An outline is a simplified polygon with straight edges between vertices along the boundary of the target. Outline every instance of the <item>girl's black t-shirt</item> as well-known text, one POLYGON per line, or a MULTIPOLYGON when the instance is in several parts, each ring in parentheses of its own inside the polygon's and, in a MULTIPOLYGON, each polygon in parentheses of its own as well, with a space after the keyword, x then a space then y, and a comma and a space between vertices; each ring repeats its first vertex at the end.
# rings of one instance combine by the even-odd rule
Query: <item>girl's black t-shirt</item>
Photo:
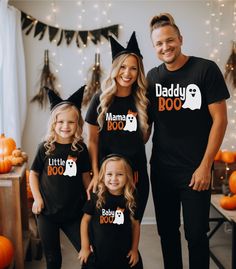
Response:
MULTIPOLYGON (((104 264, 104 268, 115 268, 113 269, 127 268, 127 255, 131 248, 132 244, 132 224, 130 216, 130 211, 127 209, 125 200, 124 195, 113 195, 107 192, 105 197, 106 201, 100 210, 96 207, 97 195, 92 193, 91 200, 87 201, 83 209, 84 213, 91 215, 92 219, 91 220, 91 242, 95 250, 96 261, 100 267, 104 264)), ((140 219, 139 215, 138 206, 134 216, 135 219, 140 219)))
POLYGON ((83 185, 82 174, 91 170, 91 168, 88 151, 86 145, 82 143, 78 145, 78 151, 71 151, 71 144, 63 144, 55 143, 55 150, 51 155, 47 156, 45 153, 44 143, 40 143, 37 153, 30 169, 40 174, 39 175, 39 183, 40 191, 44 201, 45 207, 42 212, 42 214, 51 216, 60 221, 65 221, 75 219, 81 216, 83 206, 86 200, 86 192, 83 185))

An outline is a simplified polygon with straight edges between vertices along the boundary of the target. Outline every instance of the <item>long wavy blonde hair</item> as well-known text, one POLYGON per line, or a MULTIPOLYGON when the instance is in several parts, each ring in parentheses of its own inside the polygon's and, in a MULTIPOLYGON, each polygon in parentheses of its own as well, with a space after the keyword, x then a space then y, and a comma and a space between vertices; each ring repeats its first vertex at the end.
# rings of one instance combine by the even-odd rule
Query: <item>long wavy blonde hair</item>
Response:
POLYGON ((57 107, 52 111, 49 119, 47 133, 46 133, 44 146, 46 150, 46 155, 50 155, 55 149, 56 135, 55 128, 58 115, 63 112, 70 110, 73 110, 76 114, 78 119, 77 124, 77 128, 72 141, 71 150, 74 151, 78 151, 76 150, 82 151, 83 149, 81 145, 80 147, 80 142, 83 142, 82 134, 83 128, 83 124, 84 122, 80 112, 74 105, 70 104, 62 104, 57 107))
POLYGON ((100 96, 100 104, 98 107, 98 122, 100 130, 102 129, 105 119, 105 115, 113 100, 117 92, 116 78, 122 65, 126 58, 132 55, 137 58, 138 66, 138 76, 136 81, 132 88, 132 93, 134 97, 135 104, 138 114, 140 125, 141 130, 144 136, 148 129, 148 121, 147 110, 148 100, 146 96, 147 88, 147 84, 145 76, 143 63, 141 58, 132 53, 126 53, 128 54, 123 54, 118 57, 113 61, 111 70, 109 75, 103 82, 101 86, 102 92, 100 96))
POLYGON ((96 203, 96 207, 100 210, 105 203, 106 194, 108 191, 107 187, 106 187, 104 182, 107 164, 113 161, 113 162, 122 161, 125 170, 126 176, 127 181, 124 187, 123 194, 126 201, 126 206, 129 210, 133 217, 136 206, 134 195, 135 186, 133 178, 133 172, 131 167, 127 161, 123 158, 118 156, 114 156, 107 158, 102 164, 99 172, 98 181, 98 187, 97 196, 98 198, 96 203))

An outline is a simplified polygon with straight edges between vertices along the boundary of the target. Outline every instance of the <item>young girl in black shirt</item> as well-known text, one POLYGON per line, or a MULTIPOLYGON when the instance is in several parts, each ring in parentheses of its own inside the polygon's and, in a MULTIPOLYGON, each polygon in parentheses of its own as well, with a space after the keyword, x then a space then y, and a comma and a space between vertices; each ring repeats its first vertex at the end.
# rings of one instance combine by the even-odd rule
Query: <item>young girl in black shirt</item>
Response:
POLYGON ((30 175, 30 184, 34 198, 34 202, 32 208, 33 213, 37 214, 37 220, 39 232, 45 255, 47 265, 47 269, 60 269, 62 262, 60 243, 60 229, 64 231, 78 252, 80 249, 80 239, 79 232, 83 206, 86 200, 86 189, 90 181, 90 165, 88 151, 86 146, 83 142, 82 133, 83 120, 81 116, 80 109, 84 88, 84 86, 66 100, 62 100, 50 90, 48 90, 52 110, 50 115, 48 132, 45 141, 40 144, 31 168, 30 175))

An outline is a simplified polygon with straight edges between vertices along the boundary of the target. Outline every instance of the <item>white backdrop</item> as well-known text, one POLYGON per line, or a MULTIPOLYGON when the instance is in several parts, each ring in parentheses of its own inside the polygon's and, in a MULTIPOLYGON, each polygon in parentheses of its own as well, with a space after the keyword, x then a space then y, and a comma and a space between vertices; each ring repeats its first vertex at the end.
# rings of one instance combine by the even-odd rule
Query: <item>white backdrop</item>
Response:
MULTIPOLYGON (((183 36, 183 52, 188 55, 193 55, 208 58, 211 52, 216 48, 221 48, 218 52, 215 50, 219 65, 223 72, 225 63, 230 53, 230 41, 235 37, 232 24, 233 16, 233 1, 220 1, 225 4, 219 8, 212 4, 219 1, 182 1, 178 0, 172 1, 134 1, 136 0, 122 1, 117 0, 109 1, 34 1, 36 0, 26 1, 19 0, 9 2, 14 6, 47 24, 54 26, 58 24, 60 28, 78 30, 79 25, 82 26, 81 30, 89 30, 108 26, 114 24, 121 24, 119 41, 124 44, 129 38, 134 29, 144 58, 145 72, 159 63, 155 56, 150 39, 149 28, 149 22, 151 17, 162 12, 169 12, 174 16, 176 23, 180 28, 183 36), (213 20, 219 17, 218 21, 214 21, 217 27, 213 27, 213 20), (222 10, 223 16, 213 12, 218 12, 222 10), (109 2, 112 5, 108 8, 105 8, 109 2), (223 40, 222 46, 218 44, 223 40), (219 35, 220 30, 223 34, 219 35)), ((107 41, 104 40, 104 45, 95 46, 91 41, 88 46, 80 52, 73 41, 69 47, 63 42, 58 48, 55 43, 50 43, 47 31, 43 40, 39 41, 38 37, 34 38, 33 31, 28 36, 23 36, 26 61, 27 89, 28 99, 28 109, 26 125, 23 138, 23 147, 24 151, 28 152, 31 162, 38 144, 45 133, 49 113, 49 109, 42 109, 35 103, 29 103, 29 101, 35 94, 38 90, 37 84, 39 80, 40 72, 43 65, 43 55, 45 49, 49 49, 52 70, 58 79, 58 82, 61 86, 59 90, 63 98, 67 97, 80 86, 84 84, 87 72, 94 62, 94 55, 98 50, 101 54, 101 64, 104 72, 109 69, 111 62, 110 49, 107 41)), ((154 214, 152 201, 150 198, 145 214, 144 221, 154 221, 154 214)), ((147 145, 147 154, 149 160, 151 147, 150 140, 147 145)))

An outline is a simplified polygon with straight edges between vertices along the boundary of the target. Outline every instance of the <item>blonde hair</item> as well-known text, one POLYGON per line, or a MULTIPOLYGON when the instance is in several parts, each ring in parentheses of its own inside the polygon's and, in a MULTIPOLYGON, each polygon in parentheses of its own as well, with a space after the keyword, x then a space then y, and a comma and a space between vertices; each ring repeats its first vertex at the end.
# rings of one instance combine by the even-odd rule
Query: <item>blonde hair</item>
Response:
POLYGON ((152 17, 150 24, 150 31, 152 35, 153 30, 158 28, 166 26, 170 26, 174 28, 178 35, 179 36, 181 35, 178 27, 175 23, 174 19, 171 14, 167 13, 159 13, 161 14, 152 17))
POLYGON ((115 79, 125 59, 131 55, 135 56, 137 58, 138 66, 138 75, 137 80, 133 86, 132 91, 134 98, 135 104, 138 114, 140 125, 141 130, 144 136, 148 129, 148 121, 147 110, 148 100, 146 96, 147 83, 144 72, 144 67, 141 58, 136 55, 132 53, 127 53, 119 56, 113 61, 111 70, 109 75, 103 82, 101 87, 102 91, 100 98, 100 104, 98 107, 98 111, 99 115, 97 120, 101 131, 104 124, 105 115, 113 100, 116 94, 117 90, 116 81, 115 79))
POLYGON ((102 208, 106 201, 105 200, 105 196, 108 190, 104 182, 106 170, 106 167, 108 163, 114 161, 112 162, 122 161, 125 171, 127 180, 125 185, 124 188, 123 194, 126 201, 126 206, 129 210, 132 216, 134 215, 134 211, 136 207, 135 199, 133 194, 135 189, 135 186, 133 178, 133 172, 131 167, 127 161, 123 158, 118 156, 114 156, 107 158, 102 164, 99 172, 98 181, 98 187, 97 196, 98 198, 96 203, 96 207, 100 209, 102 208))
POLYGON ((62 104, 57 107, 52 111, 48 122, 48 126, 47 133, 46 133, 44 146, 46 149, 46 155, 50 155, 55 149, 56 136, 55 129, 57 118, 58 115, 63 112, 68 110, 72 110, 75 112, 78 119, 77 124, 77 128, 72 141, 71 150, 73 151, 77 151, 77 150, 81 151, 83 150, 82 146, 78 145, 81 142, 83 142, 82 133, 83 129, 83 124, 84 122, 80 112, 74 105, 70 104, 62 104))

